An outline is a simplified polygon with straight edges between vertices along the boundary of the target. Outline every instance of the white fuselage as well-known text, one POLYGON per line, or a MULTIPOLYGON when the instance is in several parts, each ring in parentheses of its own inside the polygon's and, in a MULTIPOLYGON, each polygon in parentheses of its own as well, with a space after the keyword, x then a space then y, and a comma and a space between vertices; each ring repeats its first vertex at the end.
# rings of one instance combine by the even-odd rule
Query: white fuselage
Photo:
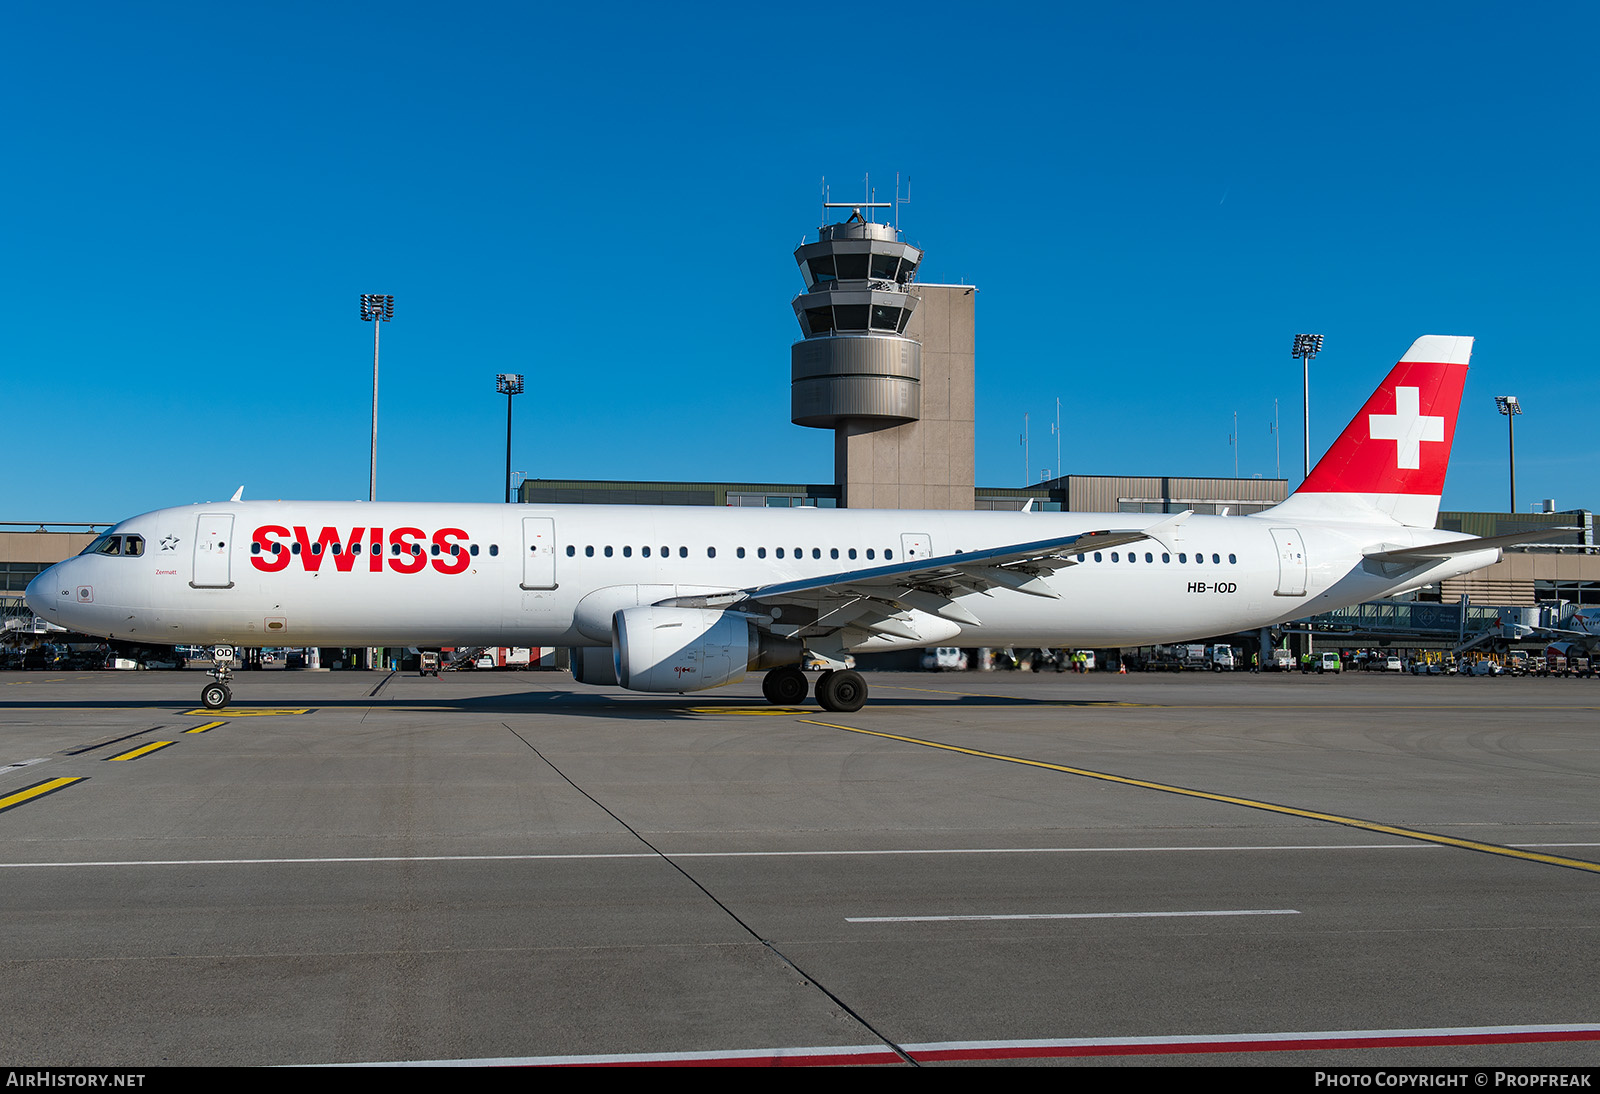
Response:
MULTIPOLYGON (((52 567, 29 585, 28 602, 40 616, 74 630, 137 642, 287 646, 608 645, 614 612, 675 597, 725 592, 1103 529, 1143 529, 1168 519, 1161 515, 613 506, 555 506, 330 502, 230 502, 162 510, 126 520, 113 531, 140 539, 140 554, 83 554, 52 567)), ((1239 517, 1193 516, 1158 542, 1147 540, 1096 553, 1043 579, 1060 599, 997 588, 959 598, 977 625, 921 616, 921 638, 876 639, 869 648, 947 645, 1113 647, 1232 634, 1409 589, 1497 561, 1493 548, 1399 573, 1362 560, 1362 551, 1440 542, 1451 535, 1405 526, 1297 519, 1270 513, 1239 517)))

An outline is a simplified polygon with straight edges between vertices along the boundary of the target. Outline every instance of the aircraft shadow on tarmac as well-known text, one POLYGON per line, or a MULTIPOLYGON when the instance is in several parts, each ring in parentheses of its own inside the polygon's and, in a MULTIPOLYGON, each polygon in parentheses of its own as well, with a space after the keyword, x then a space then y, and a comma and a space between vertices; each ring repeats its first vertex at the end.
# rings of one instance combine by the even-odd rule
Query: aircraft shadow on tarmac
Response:
MULTIPOLYGON (((0 701, 0 710, 118 710, 145 709, 170 714, 191 712, 217 718, 240 717, 260 711, 295 709, 320 710, 394 707, 397 711, 455 712, 467 715, 564 713, 625 720, 654 720, 701 717, 720 714, 784 714, 839 718, 813 703, 781 707, 767 705, 760 697, 689 694, 647 698, 612 692, 546 690, 535 692, 444 698, 386 695, 328 699, 301 697, 253 700, 243 697, 226 709, 205 713, 193 699, 61 699, 0 701)), ((1093 707, 1130 705, 1117 700, 1054 699, 942 693, 931 693, 925 696, 908 697, 875 695, 862 714, 876 708, 914 708, 936 706, 985 707, 1093 707)))

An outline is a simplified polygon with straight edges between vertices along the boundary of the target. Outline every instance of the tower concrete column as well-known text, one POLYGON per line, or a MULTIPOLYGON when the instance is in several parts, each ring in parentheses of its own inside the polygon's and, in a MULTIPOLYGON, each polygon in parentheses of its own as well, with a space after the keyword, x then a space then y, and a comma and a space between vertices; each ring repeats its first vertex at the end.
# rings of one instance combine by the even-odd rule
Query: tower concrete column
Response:
POLYGON ((792 419, 796 424, 835 431, 835 477, 843 506, 859 508, 971 509, 973 505, 975 287, 917 284, 913 281, 923 252, 903 242, 898 228, 864 219, 858 207, 846 222, 821 227, 817 242, 804 244, 794 252, 807 288, 791 302, 805 337, 792 346, 792 419))

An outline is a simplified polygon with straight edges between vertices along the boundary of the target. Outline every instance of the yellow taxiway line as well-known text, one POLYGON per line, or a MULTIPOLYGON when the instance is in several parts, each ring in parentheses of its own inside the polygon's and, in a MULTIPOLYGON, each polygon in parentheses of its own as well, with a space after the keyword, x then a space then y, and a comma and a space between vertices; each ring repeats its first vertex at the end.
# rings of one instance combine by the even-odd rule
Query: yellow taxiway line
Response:
POLYGON ((86 781, 87 777, 62 777, 42 782, 0 798, 0 811, 8 810, 82 781, 86 781))
POLYGON ((176 743, 169 741, 157 741, 115 756, 107 757, 107 762, 118 761, 132 761, 176 743))
POLYGON ((800 718, 805 723, 977 757, 1059 772, 1097 780, 1341 825, 1394 836, 1600 874, 1600 863, 1570 858, 1384 824, 1359 818, 1204 791, 1146 780, 968 748, 911 737, 800 718))

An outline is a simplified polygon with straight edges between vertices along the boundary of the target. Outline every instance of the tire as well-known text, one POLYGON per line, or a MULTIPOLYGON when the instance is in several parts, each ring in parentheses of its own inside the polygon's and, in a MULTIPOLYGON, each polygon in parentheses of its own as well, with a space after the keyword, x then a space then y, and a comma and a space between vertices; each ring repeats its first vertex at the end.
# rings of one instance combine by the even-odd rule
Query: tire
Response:
POLYGON ((803 671, 797 667, 788 666, 769 671, 764 677, 762 683, 763 694, 769 703, 778 706, 787 706, 799 704, 806 699, 809 689, 809 683, 803 671))
POLYGON ((827 711, 839 713, 850 713, 860 710, 866 702, 868 691, 867 685, 859 673, 852 670, 845 670, 826 674, 817 681, 816 696, 819 704, 827 711))
POLYGON ((231 693, 229 688, 219 683, 213 683, 202 689, 201 702, 206 709, 213 710, 221 709, 227 706, 231 699, 231 693))

